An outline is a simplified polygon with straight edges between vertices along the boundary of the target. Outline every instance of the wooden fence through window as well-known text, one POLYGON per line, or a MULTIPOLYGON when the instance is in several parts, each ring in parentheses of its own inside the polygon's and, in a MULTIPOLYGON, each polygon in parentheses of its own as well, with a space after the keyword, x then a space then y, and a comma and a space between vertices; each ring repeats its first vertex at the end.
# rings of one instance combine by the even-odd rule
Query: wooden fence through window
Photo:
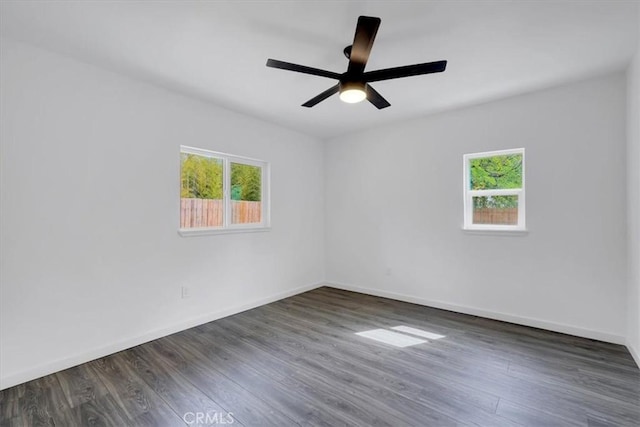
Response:
POLYGON ((490 224, 513 225, 517 225, 518 221, 518 208, 474 208, 473 213, 473 224, 490 224))
MULTIPOLYGON (((223 200, 215 199, 181 198, 180 224, 180 228, 218 227, 223 225, 224 206, 223 200)), ((231 211, 232 215, 231 224, 257 223, 261 222, 261 209, 262 203, 253 201, 239 201, 231 200, 231 211)))

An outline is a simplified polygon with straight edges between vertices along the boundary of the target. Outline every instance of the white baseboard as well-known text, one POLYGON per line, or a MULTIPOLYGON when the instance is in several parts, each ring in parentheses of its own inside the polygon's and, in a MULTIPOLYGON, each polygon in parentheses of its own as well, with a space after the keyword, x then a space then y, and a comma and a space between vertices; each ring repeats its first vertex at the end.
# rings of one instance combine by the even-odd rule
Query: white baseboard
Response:
POLYGON ((92 349, 76 355, 43 364, 21 372, 0 378, 0 390, 7 388, 56 372, 102 357, 140 345, 193 327, 248 310, 320 287, 325 283, 317 283, 300 287, 250 302, 190 319, 168 327, 151 331, 142 335, 130 338, 98 348, 92 349))
POLYGON ((452 311, 491 319, 558 332, 581 337, 618 344, 625 345, 626 341, 625 337, 601 331, 586 329, 569 325, 531 318, 511 314, 489 311, 478 308, 431 300, 382 290, 377 289, 363 288, 358 286, 341 283, 332 282, 323 284, 325 286, 376 296, 452 311))
POLYGON ((626 346, 633 358, 635 362, 639 369, 640 369, 640 351, 633 346, 630 342, 627 342, 626 346))

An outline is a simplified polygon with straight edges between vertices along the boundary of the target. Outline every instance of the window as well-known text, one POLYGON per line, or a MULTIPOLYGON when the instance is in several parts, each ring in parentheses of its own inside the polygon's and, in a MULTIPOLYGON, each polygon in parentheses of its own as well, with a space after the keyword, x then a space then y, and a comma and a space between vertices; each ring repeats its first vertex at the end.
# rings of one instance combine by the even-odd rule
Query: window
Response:
POLYGON ((264 230, 269 228, 269 164, 262 161, 190 147, 180 146, 180 235, 210 234, 227 232, 264 230))
POLYGON ((464 155, 464 228, 470 230, 525 230, 525 155, 524 148, 464 155))

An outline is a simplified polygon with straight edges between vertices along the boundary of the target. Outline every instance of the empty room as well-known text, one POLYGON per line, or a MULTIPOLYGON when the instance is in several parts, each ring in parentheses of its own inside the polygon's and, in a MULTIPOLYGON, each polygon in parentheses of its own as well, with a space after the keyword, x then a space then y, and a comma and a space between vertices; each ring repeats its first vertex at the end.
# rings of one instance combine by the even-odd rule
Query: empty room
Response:
POLYGON ((640 0, 319 1, 1 0, 0 9, 0 426, 586 426, 640 427, 640 0))

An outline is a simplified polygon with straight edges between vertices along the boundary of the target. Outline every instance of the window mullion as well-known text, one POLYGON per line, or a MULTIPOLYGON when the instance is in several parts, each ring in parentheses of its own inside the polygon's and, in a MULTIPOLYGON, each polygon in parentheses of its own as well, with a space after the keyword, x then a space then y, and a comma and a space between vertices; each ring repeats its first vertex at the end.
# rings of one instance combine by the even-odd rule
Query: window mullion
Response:
POLYGON ((228 157, 225 157, 224 160, 223 177, 224 175, 224 192, 223 190, 224 198, 224 218, 223 225, 224 223, 224 228, 228 228, 231 223, 230 215, 231 213, 230 183, 230 161, 228 157))

